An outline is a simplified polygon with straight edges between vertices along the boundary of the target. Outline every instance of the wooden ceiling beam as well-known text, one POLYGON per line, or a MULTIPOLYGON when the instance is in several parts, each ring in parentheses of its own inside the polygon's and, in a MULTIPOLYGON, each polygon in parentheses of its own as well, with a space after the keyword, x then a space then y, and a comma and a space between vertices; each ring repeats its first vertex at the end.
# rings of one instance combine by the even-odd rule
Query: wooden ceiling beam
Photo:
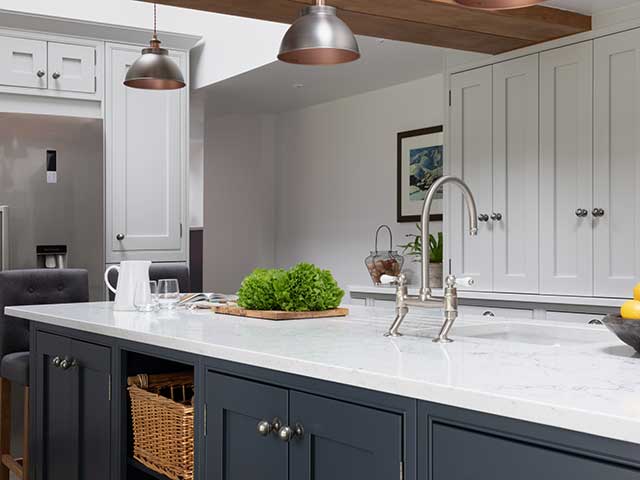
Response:
MULTIPOLYGON (((461 7, 452 0, 330 0, 330 4, 338 8, 340 17, 344 19, 356 34, 456 49, 495 54, 585 31, 591 30, 591 17, 552 8, 540 6, 504 11, 481 11, 461 7)), ((290 23, 296 18, 301 7, 314 1, 309 0, 156 0, 156 3, 283 23, 290 23)))

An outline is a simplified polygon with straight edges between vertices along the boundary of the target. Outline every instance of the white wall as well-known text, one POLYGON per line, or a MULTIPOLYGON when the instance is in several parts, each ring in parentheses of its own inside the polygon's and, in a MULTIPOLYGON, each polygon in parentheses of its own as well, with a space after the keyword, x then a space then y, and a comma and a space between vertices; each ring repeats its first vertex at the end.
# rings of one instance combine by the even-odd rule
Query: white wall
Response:
MULTIPOLYGON (((203 36, 203 42, 192 51, 191 80, 192 88, 200 88, 269 63, 275 60, 282 36, 288 27, 287 25, 168 6, 158 5, 158 29, 162 31, 203 36)), ((151 29, 153 20, 153 5, 142 1, 126 0, 1 0, 0 8, 11 11, 138 28, 151 29)))
POLYGON ((232 293, 238 289, 241 280, 255 268, 260 267, 269 268, 275 265, 275 160, 274 156, 275 118, 271 115, 236 115, 217 117, 208 116, 205 121, 204 190, 204 252, 203 279, 205 291, 212 291, 232 293))
POLYGON ((189 226, 193 228, 202 228, 204 224, 204 155, 205 103, 206 97, 202 91, 193 91, 190 97, 190 121, 189 126, 190 138, 189 161, 189 226))
MULTIPOLYGON (((331 270, 341 285, 370 283, 370 279, 364 265, 364 259, 374 247, 374 233, 379 224, 388 224, 394 232, 394 246, 404 241, 404 234, 416 231, 414 223, 397 224, 396 219, 396 136, 398 132, 443 124, 444 95, 443 75, 431 77, 279 115, 276 130, 276 188, 277 194, 276 265, 285 267, 300 261, 309 261, 331 270)), ((385 235, 379 248, 386 249, 388 240, 385 235)), ((432 230, 442 230, 438 222, 432 230)))

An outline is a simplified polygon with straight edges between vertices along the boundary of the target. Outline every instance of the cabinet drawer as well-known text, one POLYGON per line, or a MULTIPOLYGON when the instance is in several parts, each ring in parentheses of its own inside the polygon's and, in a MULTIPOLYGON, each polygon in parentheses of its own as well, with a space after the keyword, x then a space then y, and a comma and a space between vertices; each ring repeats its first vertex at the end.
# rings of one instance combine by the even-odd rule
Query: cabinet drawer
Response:
POLYGON ((438 422, 433 424, 433 435, 432 480, 462 480, 477 479, 510 480, 516 478, 520 480, 564 480, 568 479, 593 480, 630 480, 639 478, 637 470, 549 448, 478 432, 438 422))
POLYGON ((95 48, 90 46, 73 45, 50 42, 48 44, 48 84, 50 89, 54 90, 89 93, 95 93, 96 89, 95 66, 96 68, 95 48))
POLYGON ((38 40, 24 39, 13 37, 0 36, 0 70, 0 84, 10 86, 34 88, 47 89, 47 42, 38 40))

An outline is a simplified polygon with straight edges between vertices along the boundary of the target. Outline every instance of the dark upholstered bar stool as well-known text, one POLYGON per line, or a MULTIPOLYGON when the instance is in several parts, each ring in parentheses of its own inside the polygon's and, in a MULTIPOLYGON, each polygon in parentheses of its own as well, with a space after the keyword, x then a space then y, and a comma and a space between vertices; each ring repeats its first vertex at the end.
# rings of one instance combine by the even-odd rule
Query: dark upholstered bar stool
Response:
MULTIPOLYGON (((181 293, 191 293, 190 278, 190 272, 188 266, 182 263, 152 263, 149 269, 149 274, 150 280, 171 279, 177 279, 181 293)), ((108 275, 109 281, 113 287, 117 287, 118 273, 116 270, 111 270, 108 275)), ((109 297, 112 301, 114 297, 113 292, 109 292, 109 297)))
POLYGON ((73 269, 56 270, 48 269, 33 269, 29 270, 13 270, 0 272, 0 459, 0 480, 8 480, 10 470, 20 479, 28 480, 29 462, 29 407, 29 323, 25 320, 5 316, 4 307, 9 306, 85 302, 89 301, 88 284, 88 274, 87 270, 73 269), (10 452, 11 428, 11 384, 21 385, 24 390, 24 412, 23 457, 19 459, 13 458, 10 452))

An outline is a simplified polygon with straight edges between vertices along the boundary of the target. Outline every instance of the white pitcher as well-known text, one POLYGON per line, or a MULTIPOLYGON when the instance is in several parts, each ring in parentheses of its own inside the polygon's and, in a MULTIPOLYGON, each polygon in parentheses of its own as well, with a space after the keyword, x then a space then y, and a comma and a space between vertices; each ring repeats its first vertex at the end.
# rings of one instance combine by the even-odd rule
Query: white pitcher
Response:
POLYGON ((104 274, 104 281, 109 290, 115 294, 115 301, 113 309, 117 311, 135 311, 134 297, 136 286, 141 282, 149 282, 149 273, 150 261, 122 261, 119 266, 115 265, 108 267, 104 274), (108 277, 109 272, 114 269, 118 271, 118 276, 117 289, 110 284, 108 277))

